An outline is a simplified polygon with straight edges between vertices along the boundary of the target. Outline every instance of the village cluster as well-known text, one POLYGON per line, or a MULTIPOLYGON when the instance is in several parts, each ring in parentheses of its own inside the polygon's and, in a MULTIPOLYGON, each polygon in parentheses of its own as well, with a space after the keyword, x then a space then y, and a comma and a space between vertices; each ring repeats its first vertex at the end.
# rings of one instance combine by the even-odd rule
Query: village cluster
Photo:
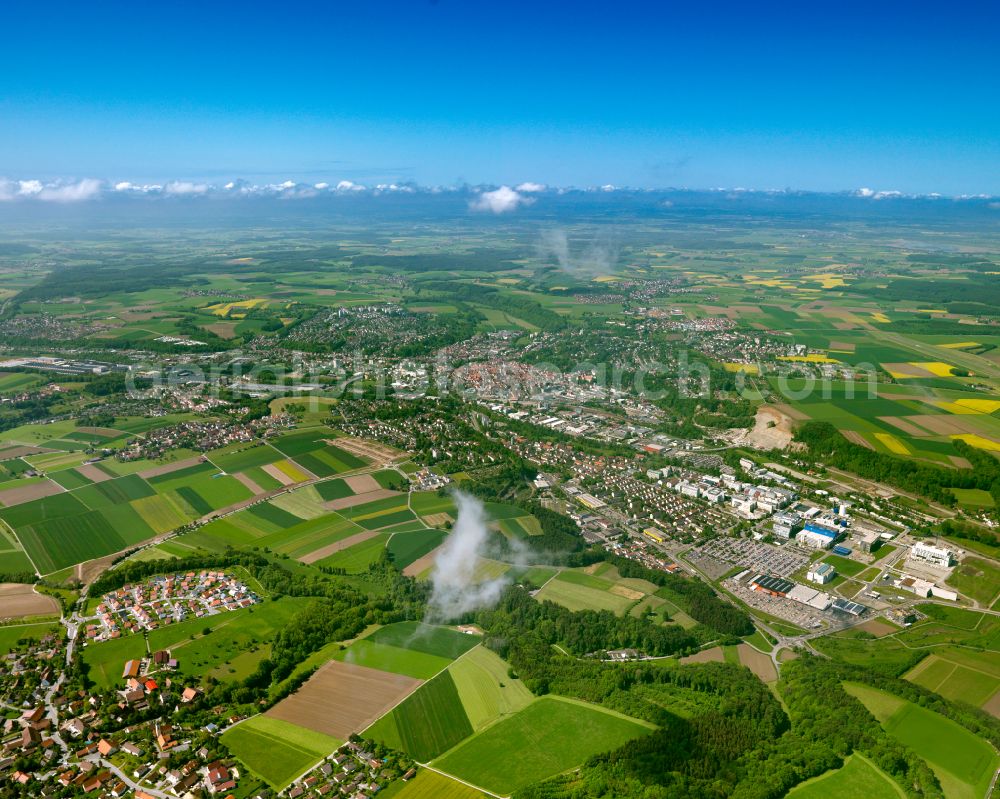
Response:
POLYGON ((132 633, 152 630, 165 625, 181 622, 189 618, 197 618, 249 607, 260 601, 258 596, 236 577, 221 571, 203 570, 198 572, 157 576, 146 583, 125 586, 103 596, 97 606, 95 620, 85 624, 85 636, 87 641, 99 641, 116 638, 132 633))

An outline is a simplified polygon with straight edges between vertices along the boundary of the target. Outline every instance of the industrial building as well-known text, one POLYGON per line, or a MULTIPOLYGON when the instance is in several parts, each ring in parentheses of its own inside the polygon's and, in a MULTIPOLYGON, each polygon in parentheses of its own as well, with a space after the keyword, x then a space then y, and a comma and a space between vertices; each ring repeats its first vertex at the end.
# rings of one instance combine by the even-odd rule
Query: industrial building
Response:
POLYGON ((788 580, 763 574, 759 574, 750 581, 749 585, 752 590, 764 592, 776 597, 784 597, 795 587, 795 583, 788 580))
POLYGON ((877 544, 882 540, 878 533, 865 531, 857 539, 857 544, 859 549, 863 552, 870 553, 877 548, 877 544))
POLYGON ((860 616, 867 611, 867 607, 843 598, 836 598, 832 604, 832 608, 849 614, 855 616, 860 616))
POLYGON ((802 585, 797 585, 787 594, 787 598, 809 606, 815 609, 823 611, 827 610, 831 605, 833 601, 829 595, 812 588, 802 585))
POLYGON ((821 562, 813 565, 808 572, 806 576, 808 581, 823 585, 833 580, 837 573, 834 567, 830 564, 821 562))
POLYGON ((922 542, 917 542, 910 550, 909 557, 932 565, 944 568, 949 568, 954 562, 954 556, 952 552, 945 548, 922 542))
POLYGON ((809 523, 795 537, 796 542, 815 549, 828 549, 833 545, 837 538, 837 533, 827 528, 809 523))
POLYGON ((773 524, 773 532, 776 537, 786 539, 790 539, 802 526, 802 518, 798 513, 792 512, 782 512, 774 515, 772 520, 773 524))

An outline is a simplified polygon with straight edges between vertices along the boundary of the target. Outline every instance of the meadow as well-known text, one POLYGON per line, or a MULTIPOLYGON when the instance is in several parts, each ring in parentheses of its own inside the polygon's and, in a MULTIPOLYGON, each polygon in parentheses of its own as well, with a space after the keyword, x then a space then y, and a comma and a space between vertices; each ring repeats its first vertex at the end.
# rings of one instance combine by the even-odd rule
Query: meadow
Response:
POLYGON ((847 757, 842 767, 801 784, 788 793, 789 799, 829 799, 829 797, 864 797, 868 799, 904 799, 905 795, 902 790, 892 779, 862 755, 855 753, 847 757))
POLYGON ((935 772, 947 796, 956 799, 980 799, 986 792, 1000 759, 990 744, 944 716, 869 686, 851 683, 844 686, 846 690, 860 700, 881 723, 887 731, 925 760, 935 772))
POLYGON ((648 733, 651 728, 641 723, 594 706, 546 695, 518 712, 475 735, 434 763, 440 770, 500 795, 509 795, 516 790, 573 768, 594 754, 615 749, 630 740, 648 733))
POLYGON ((282 789, 298 776, 340 746, 343 742, 335 738, 277 719, 259 714, 225 731, 220 740, 232 754, 245 764, 247 768, 277 790, 282 789))

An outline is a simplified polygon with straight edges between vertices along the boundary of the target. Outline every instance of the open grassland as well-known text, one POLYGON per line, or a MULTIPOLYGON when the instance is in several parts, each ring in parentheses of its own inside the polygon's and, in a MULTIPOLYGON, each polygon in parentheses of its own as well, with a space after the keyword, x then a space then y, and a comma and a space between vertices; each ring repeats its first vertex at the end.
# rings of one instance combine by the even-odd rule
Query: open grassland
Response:
POLYGON ((317 670, 301 688, 267 711, 266 716, 295 723, 315 731, 343 740, 363 730, 413 692, 422 683, 417 679, 335 660, 331 660, 317 670))
POLYGON ((62 637, 65 628, 57 622, 44 622, 40 623, 12 625, 8 626, 0 626, 0 656, 4 655, 19 645, 18 641, 36 641, 48 635, 52 634, 62 637))
POLYGON ((449 672, 445 671, 423 685, 395 708, 366 731, 365 735, 381 742, 387 746, 405 752, 418 762, 427 762, 447 751, 472 734, 473 728, 466 714, 454 682, 449 672))
POLYGON ((221 738, 222 743, 251 771, 263 779, 275 789, 282 789, 294 779, 342 744, 342 740, 269 716, 255 716, 228 730, 221 738))
POLYGON ((981 799, 986 792, 1000 759, 991 745, 948 718, 870 686, 851 683, 845 685, 845 689, 860 700, 881 723, 885 729, 902 743, 912 749, 932 767, 949 799, 981 799))
POLYGON ((623 595, 612 591, 615 583, 578 572, 564 571, 548 582, 536 596, 539 601, 547 600, 563 606, 573 611, 588 609, 595 610, 608 610, 621 615, 635 602, 643 597, 642 592, 635 595, 623 595))
POLYGON ((827 773, 801 784, 788 793, 789 799, 829 799, 833 797, 865 797, 865 799, 904 799, 905 795, 894 780, 861 755, 856 753, 847 758, 841 768, 827 773))
POLYGON ((478 731, 499 720, 513 715, 531 703, 535 698, 521 680, 510 677, 508 664, 486 647, 478 646, 455 662, 448 670, 451 675, 468 718, 473 728, 478 731))
POLYGON ((954 569, 946 581, 948 585, 985 606, 990 606, 1000 593, 1000 568, 991 562, 981 558, 967 556, 954 569))
POLYGON ((479 644, 481 636, 462 632, 445 627, 425 624, 411 621, 398 623, 379 628, 365 639, 379 644, 399 647, 439 657, 454 659, 459 657, 479 644))
POLYGON ((443 542, 447 535, 444 530, 422 529, 412 532, 400 532, 394 533, 388 544, 388 550, 396 567, 402 570, 433 550, 443 542))
POLYGON ((441 770, 473 784, 502 795, 509 795, 515 790, 578 766, 590 756, 617 748, 632 739, 647 734, 651 728, 629 718, 608 712, 598 707, 549 696, 540 698, 516 714, 478 733, 448 753, 434 764, 441 770))

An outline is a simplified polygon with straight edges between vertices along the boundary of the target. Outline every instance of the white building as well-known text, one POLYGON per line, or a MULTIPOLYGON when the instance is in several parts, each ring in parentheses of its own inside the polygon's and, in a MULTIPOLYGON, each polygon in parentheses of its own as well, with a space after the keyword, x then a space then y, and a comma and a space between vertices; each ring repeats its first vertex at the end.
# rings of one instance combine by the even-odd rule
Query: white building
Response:
POLYGON ((948 549, 929 544, 923 542, 919 542, 911 547, 909 557, 938 567, 947 568, 953 564, 954 560, 953 553, 948 549))
POLYGON ((817 563, 812 566, 806 575, 808 580, 814 583, 823 585, 833 580, 836 575, 836 570, 830 563, 817 563))
POLYGON ((781 513, 775 514, 772 520, 774 535, 780 538, 789 539, 801 527, 802 521, 800 514, 792 512, 781 513))
POLYGON ((796 535, 795 540, 799 544, 816 549, 829 549, 834 543, 836 539, 836 534, 832 531, 812 525, 807 525, 804 529, 796 535))

